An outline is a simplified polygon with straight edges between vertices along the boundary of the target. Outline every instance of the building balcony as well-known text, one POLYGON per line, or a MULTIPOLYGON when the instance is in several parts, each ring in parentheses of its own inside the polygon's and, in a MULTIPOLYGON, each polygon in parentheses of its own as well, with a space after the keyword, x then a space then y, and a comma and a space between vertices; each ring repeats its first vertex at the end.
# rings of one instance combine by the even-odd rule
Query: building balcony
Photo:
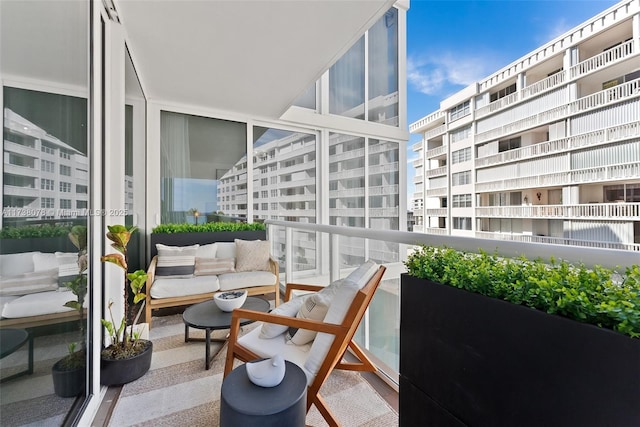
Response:
POLYGON ((640 136, 640 122, 635 122, 615 126, 592 132, 551 141, 544 142, 476 159, 474 164, 477 168, 527 159, 592 146, 613 142, 640 136))
POLYGON ((446 175, 447 171, 447 166, 443 166, 436 168, 427 170, 426 173, 427 177, 429 178, 433 177, 446 175))
MULTIPOLYGON (((478 231, 474 234, 479 238, 486 239, 512 241, 528 243, 543 243, 551 245, 555 245, 566 246, 568 249, 577 247, 596 248, 611 250, 612 249, 626 251, 630 253, 636 253, 640 252, 640 244, 615 242, 595 241, 590 241, 560 237, 538 236, 519 234, 499 233, 478 231)), ((598 263, 595 259, 593 262, 598 263)), ((549 254, 545 257, 548 258, 549 254)))
POLYGON ((417 133, 422 132, 431 127, 435 125, 439 125, 443 123, 446 117, 446 111, 437 111, 429 115, 410 125, 409 129, 411 133, 417 133))
POLYGON ((415 152, 422 150, 423 146, 423 142, 421 141, 419 141, 412 146, 412 150, 415 152))
POLYGON ((575 184, 613 181, 627 179, 636 179, 640 178, 640 163, 628 163, 622 164, 590 168, 539 175, 521 177, 477 183, 475 185, 475 191, 479 193, 507 190, 547 187, 554 186, 561 186, 575 184))
POLYGON ((55 155, 45 153, 34 147, 30 147, 10 141, 4 139, 4 151, 6 152, 18 154, 34 158, 45 158, 56 159, 55 155))
POLYGON ((421 158, 419 158, 413 161, 413 167, 415 168, 423 166, 424 162, 425 161, 421 158))
POLYGON ((447 130, 447 125, 445 124, 425 132, 423 138, 426 141, 431 138, 441 135, 443 135, 447 130))
POLYGON ((399 192, 399 185, 395 184, 393 185, 386 185, 370 187, 369 190, 369 195, 371 196, 386 195, 391 195, 398 194, 399 192))
POLYGON ((414 216, 417 217, 422 217, 424 213, 424 210, 422 209, 414 209, 413 212, 414 216))
POLYGON ((40 196, 40 190, 36 188, 31 187, 13 186, 4 184, 4 196, 16 196, 28 198, 36 198, 40 196))
POLYGON ((476 217, 505 218, 547 218, 570 219, 625 220, 640 220, 640 203, 597 203, 593 204, 563 205, 542 205, 479 207, 475 207, 476 217))
POLYGON ((447 145, 441 145, 443 146, 436 147, 427 151, 425 155, 426 159, 434 159, 439 157, 446 156, 447 152, 447 145))
POLYGON ((421 183, 425 180, 424 179, 422 175, 423 174, 416 174, 413 179, 413 182, 416 183, 421 183))
POLYGON ((448 209, 446 208, 428 208, 430 209, 426 209, 426 216, 440 217, 447 216, 448 214, 448 209))
POLYGON ((428 227, 425 229, 425 233, 427 234, 440 235, 446 235, 448 234, 448 230, 446 228, 428 227))
POLYGON ((571 79, 575 79, 586 75, 590 73, 606 67, 615 63, 623 60, 635 54, 634 49, 634 41, 633 39, 614 47, 606 50, 599 54, 582 61, 569 69, 569 74, 571 79))
POLYGON ((583 97, 575 101, 546 110, 519 120, 511 121, 505 123, 492 129, 476 134, 475 143, 481 143, 500 138, 502 136, 514 134, 539 126, 551 123, 580 113, 618 103, 622 101, 635 98, 640 97, 640 79, 636 79, 583 97))
POLYGON ((427 197, 437 197, 446 196, 448 192, 448 188, 446 187, 443 187, 439 188, 431 188, 426 190, 426 193, 427 197))
POLYGON ((33 167, 20 166, 7 163, 3 164, 3 172, 6 174, 36 178, 40 177, 40 170, 33 167))
POLYGON ((365 196, 365 189, 361 187, 357 188, 354 188, 338 190, 330 191, 330 198, 356 197, 365 196))
POLYGON ((419 192, 415 192, 413 195, 414 198, 417 199, 422 199, 423 197, 423 192, 421 191, 419 192))

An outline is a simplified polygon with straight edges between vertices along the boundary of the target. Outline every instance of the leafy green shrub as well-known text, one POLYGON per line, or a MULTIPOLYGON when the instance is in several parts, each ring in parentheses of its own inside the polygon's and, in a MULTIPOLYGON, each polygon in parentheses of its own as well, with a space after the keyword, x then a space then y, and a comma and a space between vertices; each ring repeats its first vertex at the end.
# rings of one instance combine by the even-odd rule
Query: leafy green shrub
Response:
POLYGON ((405 262, 409 275, 511 302, 583 322, 614 330, 635 338, 640 337, 640 267, 635 265, 626 269, 624 274, 599 266, 590 269, 582 265, 575 266, 564 261, 558 261, 552 258, 549 263, 538 260, 532 261, 522 257, 514 259, 500 257, 482 251, 478 254, 461 252, 450 248, 439 248, 423 246, 411 254, 405 262))
POLYGON ((266 230, 266 226, 262 223, 242 223, 220 222, 211 222, 197 225, 191 224, 161 224, 152 229, 152 233, 162 234, 179 233, 208 232, 218 232, 229 231, 233 232, 240 231, 257 231, 266 230))
POLYGON ((67 236, 71 230, 71 226, 61 226, 46 224, 40 225, 30 225, 18 227, 5 227, 0 230, 0 239, 16 239, 37 238, 52 237, 67 236))

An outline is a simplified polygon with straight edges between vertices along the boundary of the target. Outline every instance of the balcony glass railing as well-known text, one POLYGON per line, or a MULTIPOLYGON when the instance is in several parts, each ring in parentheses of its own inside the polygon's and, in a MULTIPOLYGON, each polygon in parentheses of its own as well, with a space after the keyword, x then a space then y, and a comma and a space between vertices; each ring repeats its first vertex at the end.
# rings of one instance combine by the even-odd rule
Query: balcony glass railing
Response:
POLYGON ((307 283, 325 285, 344 277, 368 259, 384 264, 387 271, 356 336, 358 343, 369 352, 383 374, 393 381, 398 381, 399 362, 400 288, 400 274, 406 271, 403 262, 416 245, 444 246, 475 253, 480 249, 508 257, 518 257, 523 255, 530 259, 553 257, 575 263, 583 263, 588 266, 597 265, 614 268, 630 266, 638 263, 638 253, 633 251, 523 242, 442 235, 430 232, 437 230, 446 233, 446 229, 427 228, 430 234, 411 232, 394 231, 267 220, 269 238, 273 255, 280 261, 282 288, 286 282, 307 283))

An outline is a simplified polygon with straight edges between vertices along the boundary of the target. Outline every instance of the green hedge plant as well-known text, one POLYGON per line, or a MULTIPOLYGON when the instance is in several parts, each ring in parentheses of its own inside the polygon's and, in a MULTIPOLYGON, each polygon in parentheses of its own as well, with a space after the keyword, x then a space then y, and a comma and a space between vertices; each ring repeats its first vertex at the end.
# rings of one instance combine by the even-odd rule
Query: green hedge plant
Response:
POLYGON ((39 238, 67 236, 70 233, 72 226, 62 226, 46 224, 40 225, 31 225, 16 227, 5 227, 0 230, 0 239, 16 239, 39 238))
POLYGON ((197 225, 184 223, 182 224, 161 224, 152 229, 152 233, 162 234, 181 233, 212 232, 224 232, 228 231, 232 232, 243 231, 257 231, 266 230, 266 226, 262 223, 243 223, 221 222, 211 222, 197 225))
POLYGON ((409 275, 507 301, 616 331, 634 338, 640 337, 640 266, 627 267, 624 273, 598 266, 591 268, 553 259, 548 262, 541 260, 532 261, 522 257, 513 259, 501 257, 481 251, 477 254, 458 251, 453 249, 422 246, 408 257, 405 263, 409 275))

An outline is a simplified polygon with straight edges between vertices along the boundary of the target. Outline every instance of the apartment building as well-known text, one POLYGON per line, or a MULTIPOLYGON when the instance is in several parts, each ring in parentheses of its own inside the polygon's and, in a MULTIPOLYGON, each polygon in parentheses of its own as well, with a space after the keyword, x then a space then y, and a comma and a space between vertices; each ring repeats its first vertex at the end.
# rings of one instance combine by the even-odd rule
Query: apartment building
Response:
POLYGON ((412 149, 419 155, 413 164, 416 171, 414 201, 415 231, 431 233, 633 250, 640 250, 640 1, 623 1, 441 102, 440 109, 410 125, 410 131, 423 137, 412 149))
POLYGON ((3 225, 22 224, 43 220, 54 220, 86 217, 88 205, 88 159, 86 154, 64 142, 10 109, 4 107, 3 136, 3 173, 2 177, 3 193, 3 225))

